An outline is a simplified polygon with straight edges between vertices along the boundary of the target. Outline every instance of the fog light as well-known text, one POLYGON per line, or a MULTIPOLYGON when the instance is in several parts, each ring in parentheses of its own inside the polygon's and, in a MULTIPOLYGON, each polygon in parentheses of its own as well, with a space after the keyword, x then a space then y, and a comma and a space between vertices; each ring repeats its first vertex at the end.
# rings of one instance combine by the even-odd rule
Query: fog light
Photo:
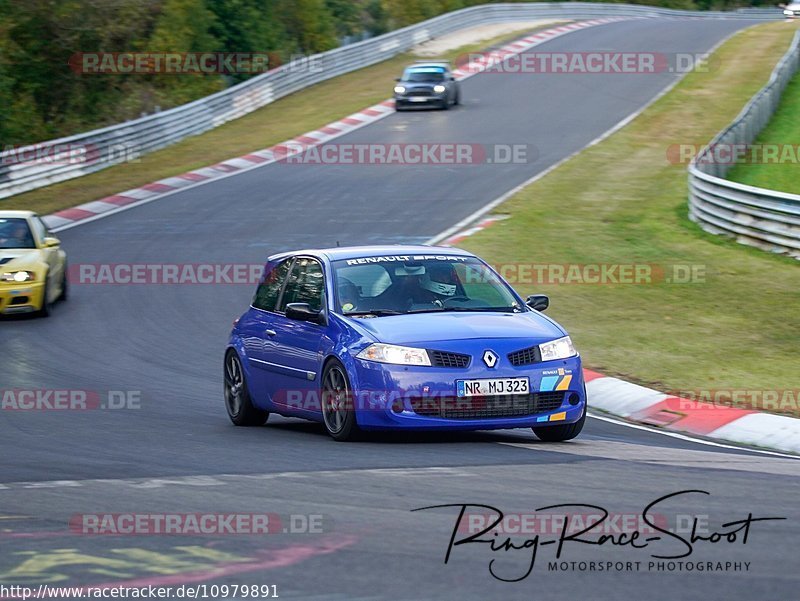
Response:
POLYGON ((576 393, 571 393, 569 397, 569 401, 570 405, 577 406, 580 402, 580 396, 576 393))
POLYGON ((404 409, 402 401, 398 400, 395 400, 392 404, 392 411, 395 413, 402 413, 404 409))

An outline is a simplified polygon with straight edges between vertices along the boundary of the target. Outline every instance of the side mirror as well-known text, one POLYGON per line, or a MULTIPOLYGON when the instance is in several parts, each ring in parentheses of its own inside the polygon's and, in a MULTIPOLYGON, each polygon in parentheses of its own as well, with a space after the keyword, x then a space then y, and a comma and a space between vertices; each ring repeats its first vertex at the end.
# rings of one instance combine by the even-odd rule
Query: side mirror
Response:
POLYGON ((400 76, 399 78, 398 76, 396 79, 395 77, 395 82, 400 82, 401 80, 400 76))
POLYGON ((324 317, 322 311, 312 309, 308 303, 290 303, 286 305, 285 314, 287 318, 300 321, 307 321, 317 323, 324 323, 324 317))
POLYGON ((49 248, 56 247, 60 245, 60 241, 57 237, 48 236, 43 239, 43 243, 44 247, 49 248))
POLYGON ((454 76, 450 76, 450 81, 455 81, 455 77, 454 76))
POLYGON ((537 311, 542 311, 546 310, 549 306, 549 296, 538 294, 540 295, 531 295, 526 298, 526 304, 531 308, 537 311))

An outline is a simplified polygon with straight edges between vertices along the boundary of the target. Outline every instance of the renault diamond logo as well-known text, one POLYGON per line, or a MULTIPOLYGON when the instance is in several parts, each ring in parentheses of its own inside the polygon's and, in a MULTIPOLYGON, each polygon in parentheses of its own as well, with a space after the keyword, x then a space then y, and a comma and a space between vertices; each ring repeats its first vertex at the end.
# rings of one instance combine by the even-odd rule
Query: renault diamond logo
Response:
POLYGON ((498 360, 498 356, 490 350, 486 350, 483 354, 482 358, 485 364, 490 368, 494 368, 496 365, 498 360))

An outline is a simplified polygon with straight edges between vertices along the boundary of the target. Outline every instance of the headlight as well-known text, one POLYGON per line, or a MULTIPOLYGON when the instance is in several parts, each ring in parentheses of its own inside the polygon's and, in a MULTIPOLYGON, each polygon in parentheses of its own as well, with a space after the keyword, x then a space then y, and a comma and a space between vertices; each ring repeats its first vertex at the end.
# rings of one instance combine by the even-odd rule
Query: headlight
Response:
POLYGON ((378 362, 402 365, 407 365, 430 366, 431 364, 427 352, 423 349, 400 346, 388 344, 377 343, 369 346, 356 355, 358 358, 378 362))
POLYGON ((21 283, 33 281, 36 279, 34 272, 28 271, 18 271, 16 272, 10 272, 2 274, 2 280, 6 282, 12 282, 21 283))
POLYGON ((546 343, 540 345, 540 348, 542 361, 548 361, 568 358, 577 355, 576 351, 569 336, 568 336, 546 343))
POLYGON ((784 10, 784 15, 791 16, 793 15, 793 11, 789 10, 784 10))
POLYGON ((394 92, 397 94, 404 94, 406 90, 407 89, 403 86, 399 85, 394 87, 394 92))
POLYGON ((436 93, 441 93, 445 92, 446 88, 444 85, 436 85, 433 87, 433 91, 436 93))

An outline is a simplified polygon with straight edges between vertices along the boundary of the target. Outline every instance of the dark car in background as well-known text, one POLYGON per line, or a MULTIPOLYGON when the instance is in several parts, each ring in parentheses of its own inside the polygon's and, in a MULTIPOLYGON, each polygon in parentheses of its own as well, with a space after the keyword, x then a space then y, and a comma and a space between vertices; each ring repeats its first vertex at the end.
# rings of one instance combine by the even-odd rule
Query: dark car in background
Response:
POLYGON ((448 109, 452 105, 458 105, 460 101, 460 88, 447 62, 434 61, 416 62, 404 70, 402 77, 397 79, 394 89, 394 98, 397 112, 411 106, 436 106, 443 109, 448 109))

